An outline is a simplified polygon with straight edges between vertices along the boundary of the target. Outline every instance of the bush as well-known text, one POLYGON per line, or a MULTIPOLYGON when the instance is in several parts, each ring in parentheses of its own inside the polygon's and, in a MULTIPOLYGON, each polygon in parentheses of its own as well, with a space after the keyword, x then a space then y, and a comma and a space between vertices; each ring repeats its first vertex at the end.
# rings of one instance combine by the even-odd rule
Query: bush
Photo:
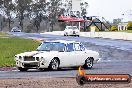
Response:
POLYGON ((112 26, 110 30, 111 31, 118 31, 118 30, 117 26, 112 26))
POLYGON ((128 30, 132 30, 132 22, 128 22, 127 29, 128 30))
POLYGON ((132 27, 127 27, 127 30, 132 30, 132 27))
POLYGON ((33 31, 34 28, 32 24, 31 23, 27 25, 26 28, 25 32, 29 33, 33 31))
POLYGON ((101 31, 96 27, 95 30, 97 32, 101 31))

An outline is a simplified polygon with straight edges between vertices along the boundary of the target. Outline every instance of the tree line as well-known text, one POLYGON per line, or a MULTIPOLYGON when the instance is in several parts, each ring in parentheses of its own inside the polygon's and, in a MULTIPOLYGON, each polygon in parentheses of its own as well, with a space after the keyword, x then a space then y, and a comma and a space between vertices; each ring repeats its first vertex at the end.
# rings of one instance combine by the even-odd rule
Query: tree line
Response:
MULTIPOLYGON (((64 3, 60 1, 62 0, 50 0, 50 2, 46 2, 46 0, 0 0, 0 12, 3 12, 4 16, 3 20, 5 20, 6 18, 8 25, 9 31, 11 31, 11 19, 14 18, 14 17, 19 19, 19 24, 23 32, 23 21, 25 18, 25 17, 33 21, 32 22, 32 23, 35 28, 36 26, 36 32, 38 32, 40 28, 40 24, 42 21, 46 21, 46 23, 48 23, 50 25, 51 29, 50 31, 53 31, 54 29, 54 25, 59 22, 57 21, 58 15, 63 14, 70 10, 72 5, 71 2, 71 0, 67 0, 67 3, 69 4, 64 4, 64 3)), ((87 6, 88 8, 88 3, 86 2, 82 2, 80 3, 81 13, 79 13, 83 16, 84 14, 85 16, 87 12, 86 11, 87 6)), ((60 27, 65 25, 65 23, 60 23, 59 25, 60 27)), ((1 15, 3 14, 1 13, 0 13, 1 15)))

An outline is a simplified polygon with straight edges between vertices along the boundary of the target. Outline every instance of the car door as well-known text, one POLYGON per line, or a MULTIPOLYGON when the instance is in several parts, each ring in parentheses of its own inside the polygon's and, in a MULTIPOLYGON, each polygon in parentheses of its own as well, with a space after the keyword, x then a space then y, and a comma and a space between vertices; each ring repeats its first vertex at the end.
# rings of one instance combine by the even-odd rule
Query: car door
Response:
POLYGON ((75 54, 76 60, 76 64, 77 66, 82 65, 83 65, 87 57, 87 52, 86 54, 85 49, 83 45, 79 43, 75 43, 74 45, 75 49, 75 52, 76 56, 75 54))
POLYGON ((65 52, 60 52, 60 54, 59 58, 61 59, 60 64, 61 62, 60 67, 70 67, 75 65, 75 53, 73 47, 73 43, 69 43, 66 45, 66 49, 65 52))

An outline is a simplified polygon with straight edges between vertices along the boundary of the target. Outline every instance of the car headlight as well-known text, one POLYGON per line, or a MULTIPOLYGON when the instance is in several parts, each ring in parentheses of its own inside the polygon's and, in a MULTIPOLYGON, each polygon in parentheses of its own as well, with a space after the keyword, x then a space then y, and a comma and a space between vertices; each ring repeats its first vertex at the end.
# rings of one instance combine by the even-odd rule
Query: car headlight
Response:
POLYGON ((44 61, 46 61, 44 57, 41 57, 41 62, 44 63, 46 62, 44 61))
POLYGON ((39 57, 36 57, 36 61, 39 61, 39 57))
POLYGON ((16 60, 20 59, 16 56, 14 56, 15 60, 16 60))
POLYGON ((41 61, 45 61, 44 57, 41 57, 41 61))
POLYGON ((22 56, 19 56, 19 59, 22 60, 22 56))

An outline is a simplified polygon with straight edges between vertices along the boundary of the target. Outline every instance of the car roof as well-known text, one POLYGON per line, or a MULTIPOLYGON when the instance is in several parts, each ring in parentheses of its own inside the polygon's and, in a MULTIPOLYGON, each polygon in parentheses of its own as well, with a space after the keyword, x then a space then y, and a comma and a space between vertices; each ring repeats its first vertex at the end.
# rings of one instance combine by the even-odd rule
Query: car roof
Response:
POLYGON ((58 42, 67 44, 68 43, 81 43, 79 42, 74 41, 62 40, 55 40, 51 41, 44 41, 47 42, 58 42))

